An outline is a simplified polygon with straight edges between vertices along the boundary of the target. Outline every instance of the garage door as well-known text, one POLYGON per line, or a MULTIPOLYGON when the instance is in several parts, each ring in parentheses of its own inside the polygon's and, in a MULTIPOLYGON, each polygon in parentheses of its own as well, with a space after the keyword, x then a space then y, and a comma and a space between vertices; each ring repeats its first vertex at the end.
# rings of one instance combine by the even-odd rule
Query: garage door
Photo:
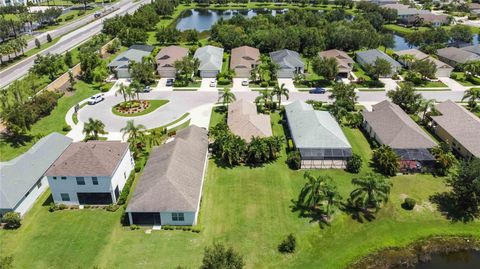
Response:
POLYGON ((235 77, 242 78, 249 78, 250 76, 250 69, 244 68, 236 68, 235 71, 235 77))
POLYGON ((293 70, 289 69, 284 69, 286 70, 279 70, 277 73, 278 78, 292 78, 294 77, 294 73, 293 70))
POLYGON ((159 76, 162 78, 175 78, 176 72, 174 68, 169 68, 171 69, 164 69, 158 70, 159 76))
POLYGON ((216 71, 210 70, 202 70, 204 71, 200 71, 200 76, 203 78, 216 78, 216 77, 218 73, 218 71, 214 70, 216 71))
POLYGON ((450 75, 452 70, 450 69, 437 69, 436 76, 437 77, 450 77, 450 75))
POLYGON ((152 226, 157 225, 161 225, 161 222, 160 213, 152 213, 148 212, 148 213, 143 212, 141 213, 132 213, 132 218, 133 224, 140 225, 150 225, 152 226))
POLYGON ((111 193, 107 192, 108 193, 77 193, 79 204, 86 205, 90 204, 91 205, 101 205, 112 204, 112 198, 111 193))

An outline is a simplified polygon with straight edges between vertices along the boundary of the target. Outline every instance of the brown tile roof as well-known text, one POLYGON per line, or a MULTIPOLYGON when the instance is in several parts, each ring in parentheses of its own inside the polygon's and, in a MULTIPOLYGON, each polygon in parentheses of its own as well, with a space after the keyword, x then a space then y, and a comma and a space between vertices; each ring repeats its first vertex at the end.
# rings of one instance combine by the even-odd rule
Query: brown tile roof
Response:
POLYGON ((192 125, 178 132, 174 140, 158 147, 153 148, 141 177, 139 179, 127 208, 126 212, 193 212, 197 211, 200 200, 205 166, 207 159, 208 139, 207 132, 205 129, 192 125))
POLYGON ((331 50, 330 50, 319 52, 319 56, 321 57, 328 58, 335 58, 337 61, 339 67, 339 71, 344 72, 349 72, 352 70, 352 66, 354 63, 353 59, 349 56, 346 52, 334 49, 333 49, 331 50))
POLYGON ((78 142, 70 144, 68 148, 63 153, 52 165, 46 172, 46 176, 112 176, 128 149, 128 143, 116 141, 90 141, 86 142, 78 142))
POLYGON ((411 55, 417 60, 423 60, 427 59, 433 62, 437 67, 437 69, 445 69, 443 68, 454 69, 451 66, 439 60, 428 55, 417 49, 408 49, 406 50, 396 51, 395 54, 399 56, 406 55, 411 55))
POLYGON ((251 47, 247 46, 241 46, 243 47, 239 47, 232 49, 231 54, 231 58, 230 67, 231 69, 240 68, 244 68, 251 69, 251 66, 254 65, 259 64, 260 58, 260 53, 258 49, 256 48, 251 47))
POLYGON ((480 157, 480 119, 460 105, 450 100, 444 102, 437 105, 436 108, 442 115, 430 117, 440 126, 468 150, 472 154, 477 157, 480 157))
POLYGON ((248 142, 250 142, 253 136, 258 137, 267 137, 272 136, 272 131, 271 127, 270 118, 268 115, 258 114, 257 112, 256 105, 248 102, 242 99, 241 99, 229 105, 228 117, 227 122, 230 129, 233 133, 239 136, 248 142))
POLYGON ((178 46, 169 46, 161 49, 158 53, 156 57, 158 68, 167 67, 173 67, 175 62, 176 61, 180 60, 184 57, 188 55, 189 51, 187 48, 185 48, 178 46))
POLYGON ((426 149, 434 147, 436 144, 404 111, 397 105, 386 100, 372 106, 372 112, 364 110, 363 114, 365 121, 367 121, 379 139, 381 143, 385 144, 395 149, 426 149))

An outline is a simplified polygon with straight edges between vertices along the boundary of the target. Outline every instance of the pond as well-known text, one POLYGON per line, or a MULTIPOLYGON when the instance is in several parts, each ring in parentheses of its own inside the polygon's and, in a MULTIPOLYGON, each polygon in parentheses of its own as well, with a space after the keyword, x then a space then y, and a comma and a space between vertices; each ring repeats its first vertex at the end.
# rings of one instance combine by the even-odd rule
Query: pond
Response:
MULTIPOLYGON (((463 251, 446 254, 440 254, 432 256, 432 258, 429 262, 417 264, 413 269, 480 269, 480 251, 463 251)), ((408 269, 405 267, 399 267, 395 269, 408 269)), ((413 267, 407 267, 410 269, 413 267)))

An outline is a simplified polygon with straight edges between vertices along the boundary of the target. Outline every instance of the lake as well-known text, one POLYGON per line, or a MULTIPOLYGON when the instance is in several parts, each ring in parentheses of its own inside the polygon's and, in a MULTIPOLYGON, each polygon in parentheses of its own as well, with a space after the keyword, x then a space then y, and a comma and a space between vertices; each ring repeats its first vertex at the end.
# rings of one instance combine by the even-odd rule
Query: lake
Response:
MULTIPOLYGON (((417 264, 413 269, 479 269, 480 267, 480 251, 461 251, 463 252, 458 252, 446 254, 441 254, 432 256, 432 258, 429 262, 417 264)), ((399 267, 396 269, 407 269, 407 267, 399 267)), ((412 269, 410 266, 409 269, 412 269)))

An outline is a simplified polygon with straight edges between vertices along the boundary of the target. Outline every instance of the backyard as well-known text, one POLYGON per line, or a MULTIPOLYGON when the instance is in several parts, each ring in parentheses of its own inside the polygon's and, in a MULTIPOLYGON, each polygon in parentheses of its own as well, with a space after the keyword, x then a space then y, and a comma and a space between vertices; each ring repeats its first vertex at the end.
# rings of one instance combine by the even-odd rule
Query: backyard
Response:
MULTIPOLYGON (((382 208, 373 221, 358 222, 339 210, 334 216, 330 226, 322 227, 306 218, 300 218, 298 212, 292 212, 292 205, 305 181, 303 177, 304 171, 294 171, 287 168, 284 153, 277 161, 260 168, 239 167, 233 168, 220 168, 210 159, 204 189, 199 222, 200 233, 177 231, 154 231, 147 235, 144 229, 132 231, 120 225, 121 210, 113 213, 98 209, 91 210, 48 212, 48 193, 44 195, 26 217, 21 228, 16 231, 0 231, 0 252, 14 255, 15 265, 19 268, 91 268, 96 265, 102 268, 142 268, 154 266, 158 268, 174 268, 179 265, 195 268, 200 264, 204 247, 218 241, 232 246, 244 256, 247 268, 344 268, 353 261, 377 249, 389 246, 402 246, 429 235, 474 235, 480 238, 480 222, 453 223, 445 219, 428 200, 430 195, 447 190, 442 180, 429 175, 398 176, 391 179, 393 186, 389 202, 382 208), (278 244, 290 232, 297 237, 298 247, 296 254, 282 255, 277 250, 278 244), (412 211, 406 211, 400 207, 405 195, 417 199, 417 207, 412 211)), ((355 152, 363 157, 364 165, 361 174, 371 171, 366 162, 371 156, 371 150, 367 140, 358 129, 343 128, 355 152)), ((313 175, 324 174, 332 176, 342 195, 345 199, 353 188, 350 182, 353 175, 341 170, 314 170, 313 175)), ((279 123, 280 115, 272 114, 273 130, 276 135, 283 135, 283 129, 279 123)), ((224 115, 212 113, 212 125, 222 120, 224 115)))

